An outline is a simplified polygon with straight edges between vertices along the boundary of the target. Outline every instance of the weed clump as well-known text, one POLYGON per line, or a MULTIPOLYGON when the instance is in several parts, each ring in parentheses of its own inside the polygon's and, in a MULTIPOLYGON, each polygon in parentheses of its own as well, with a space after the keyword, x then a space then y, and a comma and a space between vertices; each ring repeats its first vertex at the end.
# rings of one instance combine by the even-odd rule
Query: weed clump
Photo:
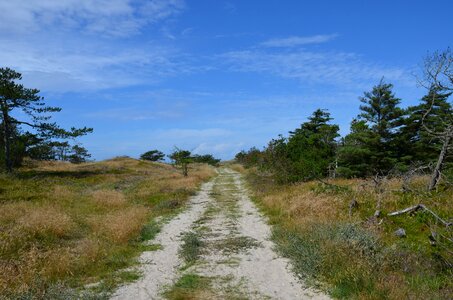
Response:
POLYGON ((198 233, 194 232, 189 232, 184 235, 182 240, 183 242, 182 246, 180 250, 180 255, 188 265, 195 263, 198 258, 200 257, 201 253, 201 248, 203 247, 204 243, 201 239, 198 233))
POLYGON ((165 297, 170 300, 187 299, 212 299, 213 295, 209 291, 207 288, 210 286, 210 278, 202 276, 195 274, 185 274, 180 278, 172 288, 165 293, 165 297))

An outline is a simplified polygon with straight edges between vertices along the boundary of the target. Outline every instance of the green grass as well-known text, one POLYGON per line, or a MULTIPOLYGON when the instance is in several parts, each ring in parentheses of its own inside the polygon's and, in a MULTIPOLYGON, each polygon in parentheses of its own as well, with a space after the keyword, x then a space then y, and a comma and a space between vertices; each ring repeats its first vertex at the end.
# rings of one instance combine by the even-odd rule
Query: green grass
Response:
POLYGON ((253 171, 248 175, 248 182, 255 195, 253 199, 264 213, 268 214, 270 223, 274 225, 272 237, 282 255, 291 259, 294 271, 309 284, 327 291, 335 299, 450 299, 453 292, 453 246, 451 229, 437 223, 431 215, 422 211, 412 214, 390 217, 385 214, 419 203, 424 204, 445 219, 451 218, 453 210, 453 190, 443 188, 436 192, 429 193, 423 191, 424 185, 414 186, 415 192, 399 192, 399 182, 395 180, 386 183, 383 195, 382 217, 376 221, 371 218, 375 210, 377 195, 371 184, 360 180, 351 180, 339 179, 331 181, 334 185, 325 185, 314 182, 303 183, 285 186, 278 186, 253 171), (359 205, 349 217, 349 208, 350 199, 356 199, 359 205), (404 228, 407 234, 406 238, 399 238, 393 233, 399 228, 404 228), (429 237, 432 231, 436 231, 438 243, 431 245, 429 237))
MULTIPOLYGON (((206 295, 208 292, 211 280, 210 278, 197 275, 198 274, 185 274, 177 281, 175 285, 164 294, 165 297, 170 300, 200 299, 200 294, 206 295)), ((208 297, 203 299, 209 299, 208 297)))
POLYGON ((162 216, 170 217, 181 210, 189 196, 196 192, 201 182, 213 176, 213 170, 207 166, 196 165, 188 177, 183 177, 177 170, 167 165, 123 158, 94 163, 76 165, 54 162, 39 162, 16 171, 13 175, 0 174, 0 280, 0 295, 10 298, 41 298, 47 294, 58 300, 57 290, 66 295, 65 299, 74 299, 68 294, 82 292, 80 298, 97 298, 94 294, 88 297, 89 291, 83 295, 83 286, 100 282, 94 290, 102 297, 108 295, 119 283, 137 278, 138 274, 120 272, 136 264, 139 254, 144 251, 155 251, 161 249, 160 245, 146 245, 159 233, 160 227, 154 218, 162 216))
POLYGON ((247 250, 253 248, 261 246, 255 239, 249 237, 243 236, 229 236, 224 239, 218 241, 213 245, 213 249, 217 251, 231 254, 235 253, 239 253, 247 250))
POLYGON ((140 232, 140 236, 139 240, 142 242, 154 239, 159 232, 160 232, 161 228, 159 224, 153 220, 147 224, 145 224, 142 228, 140 232))
POLYGON ((198 260, 201 255, 201 251, 204 244, 205 243, 201 240, 200 235, 198 232, 189 232, 185 234, 184 233, 183 240, 182 238, 183 243, 180 250, 179 255, 183 258, 187 265, 191 265, 193 264, 198 260))

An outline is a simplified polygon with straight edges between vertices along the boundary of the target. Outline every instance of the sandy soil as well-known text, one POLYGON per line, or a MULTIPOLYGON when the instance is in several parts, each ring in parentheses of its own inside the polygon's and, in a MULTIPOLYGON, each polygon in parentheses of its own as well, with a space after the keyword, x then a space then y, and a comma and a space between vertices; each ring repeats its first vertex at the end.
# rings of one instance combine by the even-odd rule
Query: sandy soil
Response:
POLYGON ((210 281, 206 298, 225 299, 229 298, 252 299, 329 299, 326 295, 308 288, 292 273, 289 261, 276 253, 274 244, 270 239, 270 227, 249 198, 241 180, 240 174, 228 169, 219 169, 219 175, 214 180, 203 185, 201 191, 191 200, 187 209, 169 222, 163 225, 161 232, 151 243, 162 245, 162 250, 143 253, 140 259, 143 277, 136 282, 121 287, 114 295, 112 299, 165 299, 162 293, 169 289, 183 274, 194 274, 207 277, 210 281), (177 255, 183 243, 182 238, 186 232, 195 232, 202 242, 201 254, 196 263, 188 265, 177 255))

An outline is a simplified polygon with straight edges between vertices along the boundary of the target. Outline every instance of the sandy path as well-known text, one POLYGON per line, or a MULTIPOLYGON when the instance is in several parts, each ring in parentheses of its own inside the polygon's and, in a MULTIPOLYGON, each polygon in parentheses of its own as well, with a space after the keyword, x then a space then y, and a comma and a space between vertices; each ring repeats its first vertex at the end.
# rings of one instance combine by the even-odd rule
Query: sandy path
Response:
POLYGON ((206 209, 207 202, 209 199, 209 192, 212 188, 212 181, 203 185, 200 192, 190 200, 189 208, 167 223, 163 225, 161 231, 154 240, 149 242, 153 244, 160 244, 163 250, 143 252, 140 258, 141 266, 140 270, 144 275, 136 282, 122 287, 115 293, 112 299, 161 299, 160 294, 163 288, 167 285, 172 284, 175 279, 178 275, 178 270, 182 263, 178 256, 178 252, 181 242, 181 233, 191 226, 202 214, 206 209))
POLYGON ((203 299, 329 299, 327 296, 305 287, 290 270, 289 260, 281 257, 275 252, 273 243, 270 239, 270 228, 263 217, 248 197, 239 174, 228 169, 221 169, 218 176, 211 182, 204 185, 200 193, 191 199, 188 209, 163 227, 161 232, 152 243, 164 246, 162 250, 143 253, 141 258, 144 277, 138 281, 120 288, 113 298, 118 299, 163 299, 162 292, 169 289, 183 274, 194 274, 210 278, 209 291, 201 294, 203 299), (201 255, 195 264, 182 268, 185 264, 178 256, 178 251, 182 245, 181 236, 188 231, 195 232, 203 243, 201 255))

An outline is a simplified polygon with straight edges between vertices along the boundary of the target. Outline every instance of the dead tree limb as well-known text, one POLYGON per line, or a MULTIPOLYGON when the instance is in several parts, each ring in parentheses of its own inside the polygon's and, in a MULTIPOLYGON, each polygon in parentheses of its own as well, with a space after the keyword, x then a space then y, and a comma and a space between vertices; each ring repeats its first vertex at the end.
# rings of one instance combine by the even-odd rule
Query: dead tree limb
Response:
POLYGON ((352 200, 349 205, 349 217, 351 217, 354 209, 358 207, 359 204, 358 203, 356 200, 357 199, 352 199, 352 200))
POLYGON ((442 142, 442 148, 439 154, 438 159, 432 174, 428 189, 430 191, 435 189, 440 181, 441 177, 441 171, 444 164, 448 149, 453 138, 453 124, 451 119, 447 120, 442 120, 443 126, 443 130, 436 130, 428 126, 425 121, 432 111, 437 97, 436 93, 442 91, 449 92, 453 91, 453 55, 451 49, 447 47, 447 50, 440 52, 435 52, 424 59, 423 74, 424 79, 419 80, 419 84, 432 92, 432 97, 430 105, 421 118, 421 123, 425 131, 429 134, 434 137, 440 138, 442 142))
POLYGON ((436 219, 447 227, 453 225, 453 222, 448 222, 439 217, 438 215, 431 210, 426 207, 426 206, 422 204, 418 204, 404 209, 402 210, 396 211, 388 214, 388 216, 395 216, 404 214, 418 211, 419 210, 424 210, 428 212, 436 218, 434 219, 436 219))
POLYGON ((330 183, 325 181, 320 178, 316 178, 316 180, 320 182, 322 184, 326 186, 334 189, 338 191, 347 191, 348 189, 347 187, 334 184, 330 183))

